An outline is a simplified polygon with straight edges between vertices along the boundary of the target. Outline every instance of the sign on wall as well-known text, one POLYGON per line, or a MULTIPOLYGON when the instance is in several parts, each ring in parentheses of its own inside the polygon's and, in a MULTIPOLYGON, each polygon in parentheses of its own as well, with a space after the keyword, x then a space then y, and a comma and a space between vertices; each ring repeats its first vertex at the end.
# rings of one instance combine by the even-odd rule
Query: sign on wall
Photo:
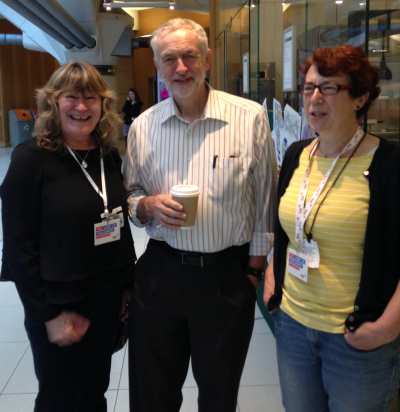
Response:
POLYGON ((291 26, 284 30, 283 35, 283 91, 286 92, 292 91, 296 91, 296 60, 295 39, 296 39, 294 26, 291 26))

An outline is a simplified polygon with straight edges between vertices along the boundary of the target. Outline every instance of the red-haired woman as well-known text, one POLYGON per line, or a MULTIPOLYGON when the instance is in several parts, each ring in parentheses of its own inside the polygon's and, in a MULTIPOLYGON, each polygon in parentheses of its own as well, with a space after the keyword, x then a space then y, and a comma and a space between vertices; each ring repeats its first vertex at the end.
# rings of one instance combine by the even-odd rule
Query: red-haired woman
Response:
POLYGON ((292 144, 286 155, 281 170, 279 186, 279 212, 276 220, 274 258, 266 273, 264 300, 272 306, 279 307, 274 316, 276 332, 278 361, 283 402, 287 412, 387 412, 390 400, 398 386, 398 337, 400 330, 400 267, 398 259, 400 243, 400 152, 399 147, 364 132, 359 121, 379 94, 377 71, 370 64, 361 49, 350 46, 340 46, 333 48, 319 49, 306 61, 303 94, 305 111, 316 138, 292 144))

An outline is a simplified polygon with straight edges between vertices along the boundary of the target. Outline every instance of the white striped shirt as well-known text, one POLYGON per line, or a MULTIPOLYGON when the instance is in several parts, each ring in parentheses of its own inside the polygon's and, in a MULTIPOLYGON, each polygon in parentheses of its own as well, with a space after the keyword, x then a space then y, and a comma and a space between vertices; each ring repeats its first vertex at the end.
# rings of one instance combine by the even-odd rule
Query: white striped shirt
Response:
POLYGON ((170 246, 182 250, 204 252, 214 252, 250 242, 250 255, 263 256, 267 254, 273 243, 273 220, 276 202, 276 167, 269 125, 263 108, 257 103, 210 88, 208 99, 202 118, 189 123, 181 118, 172 98, 167 99, 149 109, 136 118, 129 131, 126 160, 124 166, 125 185, 129 195, 130 216, 137 226, 142 226, 136 216, 136 208, 142 196, 168 193, 174 184, 194 184, 200 187, 200 193, 196 223, 192 228, 184 230, 172 230, 149 221, 145 226, 150 238, 166 241, 170 246))

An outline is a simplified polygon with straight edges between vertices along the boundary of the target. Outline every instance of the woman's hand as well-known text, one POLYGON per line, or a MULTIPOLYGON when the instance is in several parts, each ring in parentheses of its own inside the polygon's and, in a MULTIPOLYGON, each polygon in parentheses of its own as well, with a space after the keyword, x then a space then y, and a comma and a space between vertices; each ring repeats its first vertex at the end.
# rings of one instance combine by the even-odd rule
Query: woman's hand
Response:
POLYGON ((74 312, 62 312, 61 314, 45 323, 46 328, 49 341, 61 347, 68 346, 73 344, 79 342, 86 333, 90 325, 90 321, 86 318, 74 312))
POLYGON ((368 351, 373 350, 394 340, 397 337, 387 333, 378 320, 374 322, 365 322, 358 328, 353 332, 346 330, 344 337, 347 343, 354 348, 360 350, 368 351))
POLYGON ((264 287, 263 300, 265 305, 268 305, 270 298, 274 295, 275 291, 275 280, 273 268, 273 261, 272 258, 266 270, 264 280, 264 287))
POLYGON ((372 350, 395 340, 400 334, 400 282, 399 280, 395 291, 383 313, 376 321, 363 323, 356 331, 352 332, 346 330, 344 337, 349 345, 360 350, 372 350))

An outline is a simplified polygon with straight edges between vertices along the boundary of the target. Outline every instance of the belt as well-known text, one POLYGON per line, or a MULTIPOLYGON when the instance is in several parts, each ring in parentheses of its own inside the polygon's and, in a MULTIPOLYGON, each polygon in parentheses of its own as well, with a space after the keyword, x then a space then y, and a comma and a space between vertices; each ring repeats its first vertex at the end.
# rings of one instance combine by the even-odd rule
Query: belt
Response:
POLYGON ((150 239, 149 243, 149 247, 161 249, 166 252, 177 258, 179 263, 183 265, 189 265, 203 267, 216 264, 217 263, 224 259, 230 259, 234 257, 239 258, 244 255, 248 255, 249 246, 248 242, 244 245, 230 247, 217 252, 208 253, 185 251, 174 248, 167 244, 167 242, 150 239))

